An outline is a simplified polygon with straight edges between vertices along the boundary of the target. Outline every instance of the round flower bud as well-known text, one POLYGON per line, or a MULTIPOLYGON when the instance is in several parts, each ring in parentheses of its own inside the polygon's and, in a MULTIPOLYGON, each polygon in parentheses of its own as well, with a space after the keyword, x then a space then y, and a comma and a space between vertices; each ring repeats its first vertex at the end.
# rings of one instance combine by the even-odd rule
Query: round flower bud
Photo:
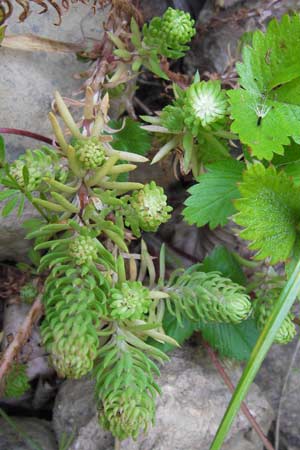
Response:
POLYGON ((111 317, 117 320, 134 319, 141 319, 148 312, 151 301, 148 289, 144 287, 140 281, 128 281, 123 283, 120 288, 114 288, 110 290, 110 296, 108 300, 110 308, 110 313, 111 317))
POLYGON ((82 165, 86 169, 94 169, 103 165, 106 156, 104 147, 97 137, 92 137, 80 140, 76 140, 74 146, 77 156, 82 165))
POLYGON ((74 239, 69 245, 69 253, 72 258, 74 258, 74 262, 79 265, 90 263, 97 258, 97 250, 94 239, 89 236, 78 235, 74 239))
POLYGON ((173 49, 180 49, 182 45, 187 44, 192 38, 196 32, 194 25, 195 21, 191 18, 190 14, 178 9, 174 9, 169 7, 166 11, 162 17, 161 30, 162 30, 164 39, 167 46, 173 49))
POLYGON ((192 132, 193 134, 197 134, 200 126, 204 127, 224 117, 226 113, 227 106, 227 102, 225 94, 221 89, 220 81, 201 81, 193 84, 186 90, 186 98, 184 106, 185 123, 192 132))
MULTIPOLYGON (((258 297, 253 304, 254 318, 259 329, 263 329, 268 319, 272 312, 274 304, 278 300, 280 293, 280 289, 274 289, 266 293, 258 293, 258 297)), ((293 316, 290 312, 284 320, 281 326, 277 332, 274 339, 274 343, 281 344, 286 344, 292 341, 296 335, 296 329, 295 325, 292 320, 293 316)))
POLYGON ((167 198, 162 187, 157 186, 155 182, 151 181, 150 183, 145 185, 142 189, 133 192, 132 196, 130 199, 130 204, 138 219, 140 228, 145 231, 156 231, 160 224, 167 222, 170 217, 170 213, 173 208, 167 205, 167 198))
POLYGON ((30 387, 29 380, 26 371, 26 365, 18 363, 14 363, 10 371, 5 377, 5 385, 4 396, 11 398, 17 398, 22 396, 30 387))

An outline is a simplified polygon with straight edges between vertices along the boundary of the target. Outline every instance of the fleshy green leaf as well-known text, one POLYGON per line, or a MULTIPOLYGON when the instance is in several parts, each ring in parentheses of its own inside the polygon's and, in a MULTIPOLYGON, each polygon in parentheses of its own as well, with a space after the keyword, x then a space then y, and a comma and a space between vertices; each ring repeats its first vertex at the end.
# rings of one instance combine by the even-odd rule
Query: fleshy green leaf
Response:
POLYGON ((249 359, 252 350, 258 338, 259 334, 258 330, 253 319, 249 319, 237 324, 228 324, 224 323, 214 324, 199 324, 199 328, 204 339, 223 356, 241 361, 249 359))
POLYGON ((244 167, 243 163, 231 159, 214 163, 206 166, 207 172, 197 178, 198 183, 189 189, 190 196, 185 202, 186 207, 183 212, 186 221, 190 224, 195 224, 200 227, 208 223, 211 229, 220 225, 222 226, 226 224, 228 219, 235 211, 232 200, 240 197, 237 186, 237 182, 241 180, 242 176, 242 171, 244 167))
POLYGON ((19 198, 17 195, 8 200, 7 202, 3 208, 2 211, 2 215, 3 217, 7 217, 10 213, 11 214, 14 209, 17 205, 19 200, 19 198))
POLYGON ((295 187, 291 179, 283 172, 277 173, 274 167, 265 168, 261 163, 257 163, 248 167, 243 176, 243 181, 239 187, 242 197, 235 201, 235 205, 239 212, 233 218, 235 222, 246 228, 239 233, 244 239, 252 241, 248 248, 257 251, 255 258, 258 259, 270 258, 270 262, 274 264, 280 261, 286 260, 290 254, 296 239, 296 228, 300 213, 299 208, 299 188, 295 187))
MULTIPOLYGON (((151 139, 150 135, 146 130, 142 129, 139 123, 129 118, 126 118, 126 122, 124 128, 117 133, 113 135, 113 139, 112 146, 117 150, 130 152, 139 154, 144 156, 150 150, 151 146, 151 139)), ((122 120, 112 120, 109 122, 109 126, 114 129, 120 129, 122 126, 122 120)))

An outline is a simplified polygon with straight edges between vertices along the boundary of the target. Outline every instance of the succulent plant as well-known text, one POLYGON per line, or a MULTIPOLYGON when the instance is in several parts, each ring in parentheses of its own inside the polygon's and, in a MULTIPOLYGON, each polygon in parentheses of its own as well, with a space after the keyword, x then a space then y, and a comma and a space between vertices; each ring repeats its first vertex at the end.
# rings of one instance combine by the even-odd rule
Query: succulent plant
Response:
POLYGON ((92 237, 88 236, 78 235, 70 242, 69 247, 69 251, 70 255, 74 260, 75 264, 81 265, 89 263, 93 261, 97 258, 97 249, 95 241, 92 237))
POLYGON ((194 83, 187 89, 186 94, 184 107, 185 123, 189 129, 191 129, 192 133, 196 135, 199 131, 199 127, 205 127, 223 118, 226 113, 227 107, 227 102, 225 94, 221 89, 220 81, 200 81, 195 83, 194 83))
POLYGON ((134 191, 129 201, 131 208, 131 213, 136 215, 140 228, 145 231, 156 231, 160 224, 165 223, 170 217, 170 213, 173 208, 167 205, 167 198, 162 187, 157 186, 155 182, 153 181, 147 184, 140 190, 134 191))
MULTIPOLYGON (((280 289, 274 289, 267 292, 258 291, 256 294, 258 298, 254 301, 253 306, 254 318, 259 329, 263 329, 268 319, 272 312, 273 307, 275 303, 278 299, 280 294, 280 289)), ((281 344, 286 344, 292 341, 296 335, 296 327, 293 321, 293 316, 290 312, 284 320, 281 326, 277 332, 274 339, 274 343, 281 344)))
POLYGON ((22 396, 30 387, 28 376, 26 372, 26 365, 19 363, 14 363, 10 370, 5 378, 5 383, 4 396, 11 398, 17 398, 22 396))
POLYGON ((133 319, 142 319, 144 315, 148 312, 151 301, 149 294, 149 290, 143 286, 141 282, 137 281, 127 281, 122 283, 120 287, 111 289, 108 300, 110 309, 110 313, 113 318, 118 320, 133 319))

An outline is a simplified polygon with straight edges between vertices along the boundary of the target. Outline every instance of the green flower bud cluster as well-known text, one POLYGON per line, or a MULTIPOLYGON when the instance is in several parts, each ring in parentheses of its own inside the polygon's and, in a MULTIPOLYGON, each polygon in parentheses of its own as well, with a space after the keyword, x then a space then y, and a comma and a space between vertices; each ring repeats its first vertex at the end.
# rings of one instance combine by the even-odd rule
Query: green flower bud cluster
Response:
POLYGON ((26 187, 30 191, 34 191, 41 190, 41 186, 44 178, 49 177, 54 178, 57 169, 56 165, 56 161, 53 161, 50 150, 46 148, 42 149, 32 150, 26 150, 26 153, 19 158, 10 165, 10 176, 11 174, 22 188, 26 187), (24 178, 24 170, 25 166, 27 168, 28 176, 28 183, 24 178))
POLYGON ((90 372, 98 352, 99 338, 97 331, 101 316, 105 314, 106 294, 107 286, 100 272, 96 271, 91 274, 86 265, 78 269, 68 269, 57 278, 56 272, 52 272, 46 282, 46 287, 43 299, 45 306, 46 317, 41 326, 42 339, 46 348, 50 353, 52 364, 60 376, 77 379, 90 372))
POLYGON ((143 28, 144 41, 147 46, 152 47, 156 47, 161 55, 175 59, 181 57, 188 48, 186 44, 190 42, 196 31, 194 27, 194 20, 190 18, 190 14, 180 10, 169 7, 161 18, 159 16, 152 19, 148 26, 146 24, 143 28))
POLYGON ((38 294, 38 290, 37 287, 31 282, 27 282, 20 290, 20 295, 21 299, 24 303, 28 303, 31 304, 36 298, 38 294))
POLYGON ((81 265, 90 263, 96 260, 98 255, 95 239, 89 236, 78 235, 70 242, 69 247, 69 252, 70 256, 74 259, 75 264, 81 265))
POLYGON ((18 363, 14 363, 10 370, 6 376, 4 382, 5 383, 4 396, 10 398, 17 398, 22 396, 25 392, 29 390, 30 386, 28 377, 26 371, 26 365, 18 363))
POLYGON ((221 119, 225 116, 227 109, 227 101, 225 93, 223 92, 219 81, 201 81, 193 83, 187 90, 184 105, 185 125, 191 130, 194 135, 197 135, 200 127, 205 127, 221 119))
POLYGON ((170 297, 167 301, 167 305, 170 312, 177 317, 180 322, 184 316, 193 321, 228 323, 238 323, 248 318, 252 310, 252 306, 250 300, 243 287, 222 276, 216 272, 200 272, 191 268, 189 272, 182 275, 176 279, 170 281, 170 285, 167 291, 170 297))
POLYGON ((172 211, 172 207, 167 205, 167 198, 162 187, 157 186, 155 182, 151 181, 150 183, 145 185, 142 189, 133 192, 133 193, 129 200, 130 207, 127 214, 128 223, 130 224, 130 215, 135 214, 139 228, 145 231, 150 231, 155 232, 158 228, 160 224, 167 222, 170 217, 170 212, 172 211))
POLYGON ((74 143, 74 147, 76 152, 77 157, 82 165, 86 169, 95 169, 102 166, 105 161, 106 156, 105 149, 103 145, 97 137, 90 137, 85 139, 76 139, 74 143))
MULTIPOLYGON (((267 292, 257 292, 257 298, 253 304, 253 310, 254 318, 259 329, 263 329, 269 317, 272 312, 274 306, 279 297, 280 293, 280 289, 274 289, 267 292)), ((290 313, 289 313, 278 330, 274 339, 274 343, 281 344, 286 344, 292 341, 296 335, 296 327, 292 320, 294 316, 290 313)))
POLYGON ((110 290, 110 294, 108 300, 110 311, 111 318, 118 320, 135 319, 142 319, 144 315, 148 312, 151 301, 148 289, 144 287, 140 281, 126 281, 121 284, 120 288, 114 288, 110 290))

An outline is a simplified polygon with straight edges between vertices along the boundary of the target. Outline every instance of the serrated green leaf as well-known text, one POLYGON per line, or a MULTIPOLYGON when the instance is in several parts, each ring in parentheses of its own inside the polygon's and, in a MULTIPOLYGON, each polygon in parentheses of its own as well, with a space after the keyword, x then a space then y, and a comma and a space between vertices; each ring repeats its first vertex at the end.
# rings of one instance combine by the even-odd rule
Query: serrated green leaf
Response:
POLYGON ((300 106, 265 98, 261 95, 242 89, 228 91, 231 107, 231 114, 233 121, 231 127, 231 131, 238 134, 241 141, 249 146, 253 156, 263 159, 272 160, 273 153, 284 154, 284 145, 289 145, 291 136, 300 136, 300 106))
POLYGON ((213 250, 211 254, 204 259, 201 267, 201 271, 208 272, 218 271, 225 277, 229 278, 233 281, 241 285, 246 285, 246 278, 244 273, 240 265, 230 251, 226 247, 222 246, 218 246, 213 250))
POLYGON ((270 22, 265 33, 257 31, 253 34, 252 47, 245 46, 243 50, 243 63, 237 64, 237 70, 240 77, 240 84, 245 88, 251 91, 256 92, 266 93, 278 85, 286 83, 298 77, 300 72, 300 61, 298 57, 300 50, 300 19, 298 14, 291 16, 285 15, 280 22, 275 19, 270 22))
POLYGON ((239 187, 242 198, 235 201, 235 206, 239 212, 233 218, 234 222, 246 228, 239 233, 244 239, 252 241, 248 248, 257 251, 255 259, 263 259, 269 257, 272 264, 285 260, 289 257, 296 239, 296 228, 300 213, 299 206, 299 201, 300 189, 295 187, 291 179, 283 172, 277 173, 273 165, 266 169, 261 163, 256 163, 248 167, 243 176, 243 181, 239 187))
POLYGON ((190 224, 195 224, 200 227, 208 223, 211 229, 215 228, 219 225, 224 226, 229 218, 235 211, 232 200, 240 197, 236 182, 241 181, 244 164, 235 160, 229 159, 223 161, 217 162, 206 166, 207 172, 197 178, 198 183, 190 188, 188 191, 191 195, 185 202, 186 207, 183 211, 184 219, 190 224))
POLYGON ((249 319, 237 324, 228 324, 224 323, 216 324, 199 324, 198 327, 204 339, 223 356, 226 357, 241 361, 245 361, 249 359, 252 350, 259 336, 259 332, 253 319, 249 319))
MULTIPOLYGON (((130 118, 126 118, 125 126, 117 133, 112 135, 113 139, 112 145, 114 149, 138 154, 144 156, 151 148, 151 139, 150 135, 146 130, 142 129, 140 123, 130 118)), ((122 120, 112 120, 109 122, 109 126, 114 129, 120 129, 122 126, 122 120)))

